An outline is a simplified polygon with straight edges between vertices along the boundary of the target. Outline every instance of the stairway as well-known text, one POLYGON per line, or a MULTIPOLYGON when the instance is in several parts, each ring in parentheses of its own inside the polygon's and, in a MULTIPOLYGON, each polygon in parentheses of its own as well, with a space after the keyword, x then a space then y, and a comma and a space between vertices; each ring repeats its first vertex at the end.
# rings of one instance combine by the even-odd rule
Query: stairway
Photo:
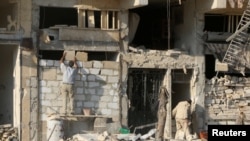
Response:
POLYGON ((247 45, 248 46, 250 42, 250 2, 249 0, 246 8, 242 16, 237 28, 234 34, 227 39, 227 41, 230 41, 230 43, 222 61, 222 63, 227 63, 228 65, 236 70, 242 71, 241 68, 244 67, 250 67, 250 64, 248 64, 244 57, 244 51, 247 45))

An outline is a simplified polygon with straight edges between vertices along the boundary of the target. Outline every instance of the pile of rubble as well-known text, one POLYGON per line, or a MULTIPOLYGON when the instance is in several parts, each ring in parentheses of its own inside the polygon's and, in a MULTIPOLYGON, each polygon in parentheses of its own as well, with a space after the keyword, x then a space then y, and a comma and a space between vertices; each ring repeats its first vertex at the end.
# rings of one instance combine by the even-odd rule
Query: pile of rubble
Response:
POLYGON ((18 141, 18 130, 17 128, 13 128, 11 124, 3 124, 5 125, 0 125, 0 141, 18 141))
MULTIPOLYGON (((126 134, 114 134, 110 135, 107 131, 105 131, 101 133, 97 133, 81 134, 76 134, 71 138, 69 138, 65 141, 135 141, 139 140, 148 141, 152 141, 156 139, 153 137, 156 132, 156 129, 151 129, 149 132, 143 135, 139 134, 128 133, 126 134)), ((59 141, 63 141, 65 140, 61 140, 59 141)))

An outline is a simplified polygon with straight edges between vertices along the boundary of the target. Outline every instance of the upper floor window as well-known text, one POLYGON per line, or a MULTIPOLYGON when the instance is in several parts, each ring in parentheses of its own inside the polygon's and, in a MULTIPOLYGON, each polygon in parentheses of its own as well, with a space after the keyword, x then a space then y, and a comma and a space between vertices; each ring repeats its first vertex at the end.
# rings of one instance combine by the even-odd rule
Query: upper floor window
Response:
POLYGON ((52 27, 58 25, 63 26, 61 25, 68 26, 77 26, 77 9, 73 8, 69 8, 53 7, 40 7, 40 16, 39 27, 40 29, 52 27))
POLYGON ((241 19, 241 15, 231 15, 215 14, 205 14, 205 25, 204 30, 212 32, 225 32, 234 33, 237 28, 238 24, 239 23, 241 19))
POLYGON ((19 23, 17 16, 18 18, 18 3, 17 1, 1 0, 0 9, 0 17, 1 15, 0 24, 0 31, 3 32, 7 31, 8 32, 14 32, 18 30, 18 21, 19 23))
POLYGON ((118 11, 112 10, 91 10, 81 9, 71 8, 51 7, 40 7, 40 29, 47 28, 55 26, 66 27, 90 28, 104 29, 108 29, 110 30, 115 29, 119 29, 118 11))

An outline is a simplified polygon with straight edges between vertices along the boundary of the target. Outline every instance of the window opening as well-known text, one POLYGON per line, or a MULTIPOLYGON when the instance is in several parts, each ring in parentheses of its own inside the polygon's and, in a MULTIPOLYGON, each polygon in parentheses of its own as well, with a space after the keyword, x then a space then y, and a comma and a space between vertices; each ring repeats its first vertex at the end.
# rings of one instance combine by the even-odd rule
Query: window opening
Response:
POLYGON ((89 28, 93 28, 110 29, 118 29, 119 27, 118 15, 118 11, 114 11, 110 10, 109 11, 91 10, 79 9, 78 14, 78 27, 89 28))
POLYGON ((230 15, 214 14, 205 14, 205 28, 203 28, 207 31, 214 32, 225 32, 234 33, 236 29, 241 18, 241 15, 230 15), (216 21, 216 24, 214 24, 214 21, 216 21))
MULTIPOLYGON (((87 53, 88 57, 87 56, 89 62, 90 61, 94 61, 92 60, 101 61, 113 61, 117 60, 118 54, 117 52, 91 52, 91 51, 89 52, 83 51, 87 53)), ((39 57, 40 59, 51 60, 60 60, 61 57, 63 53, 63 51, 58 51, 44 50, 40 50, 39 53, 39 57)), ((76 51, 77 53, 77 50, 76 51)))
POLYGON ((49 7, 40 7, 40 18, 39 27, 40 29, 52 27, 51 26, 59 25, 74 26, 78 25, 77 24, 77 10, 74 8, 67 8, 49 7))
POLYGON ((0 14, 1 18, 0 21, 0 27, 1 31, 17 31, 18 25, 17 27, 18 23, 18 18, 17 20, 18 14, 18 6, 17 2, 11 2, 8 0, 1 0, 0 10, 0 14))

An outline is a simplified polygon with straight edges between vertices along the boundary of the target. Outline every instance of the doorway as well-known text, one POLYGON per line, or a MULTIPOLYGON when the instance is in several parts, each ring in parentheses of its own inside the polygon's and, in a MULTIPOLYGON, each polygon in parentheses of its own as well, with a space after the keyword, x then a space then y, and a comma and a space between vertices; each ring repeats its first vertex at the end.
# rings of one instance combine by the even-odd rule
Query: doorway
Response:
POLYGON ((164 77, 166 71, 165 69, 159 70, 161 69, 129 69, 128 90, 128 97, 130 101, 130 107, 128 113, 129 117, 128 118, 128 126, 130 127, 130 131, 132 132, 144 134, 148 132, 151 129, 155 128, 154 123, 158 122, 157 121, 158 98, 159 90, 162 85, 164 77), (153 126, 148 126, 148 125, 152 125, 153 126))
POLYGON ((1 52, 0 59, 0 64, 1 68, 0 73, 0 124, 10 124, 14 126, 20 125, 20 65, 19 52, 18 45, 0 45, 0 54, 1 52))
MULTIPOLYGON (((190 84, 192 76, 192 69, 188 69, 185 74, 182 69, 174 69, 176 70, 172 70, 171 75, 172 79, 171 86, 172 91, 171 95, 171 109, 173 110, 174 108, 178 103, 179 102, 184 100, 191 99, 191 88, 190 84)), ((172 130, 172 136, 174 139, 176 131, 176 126, 175 121, 173 118, 171 122, 172 130)))

